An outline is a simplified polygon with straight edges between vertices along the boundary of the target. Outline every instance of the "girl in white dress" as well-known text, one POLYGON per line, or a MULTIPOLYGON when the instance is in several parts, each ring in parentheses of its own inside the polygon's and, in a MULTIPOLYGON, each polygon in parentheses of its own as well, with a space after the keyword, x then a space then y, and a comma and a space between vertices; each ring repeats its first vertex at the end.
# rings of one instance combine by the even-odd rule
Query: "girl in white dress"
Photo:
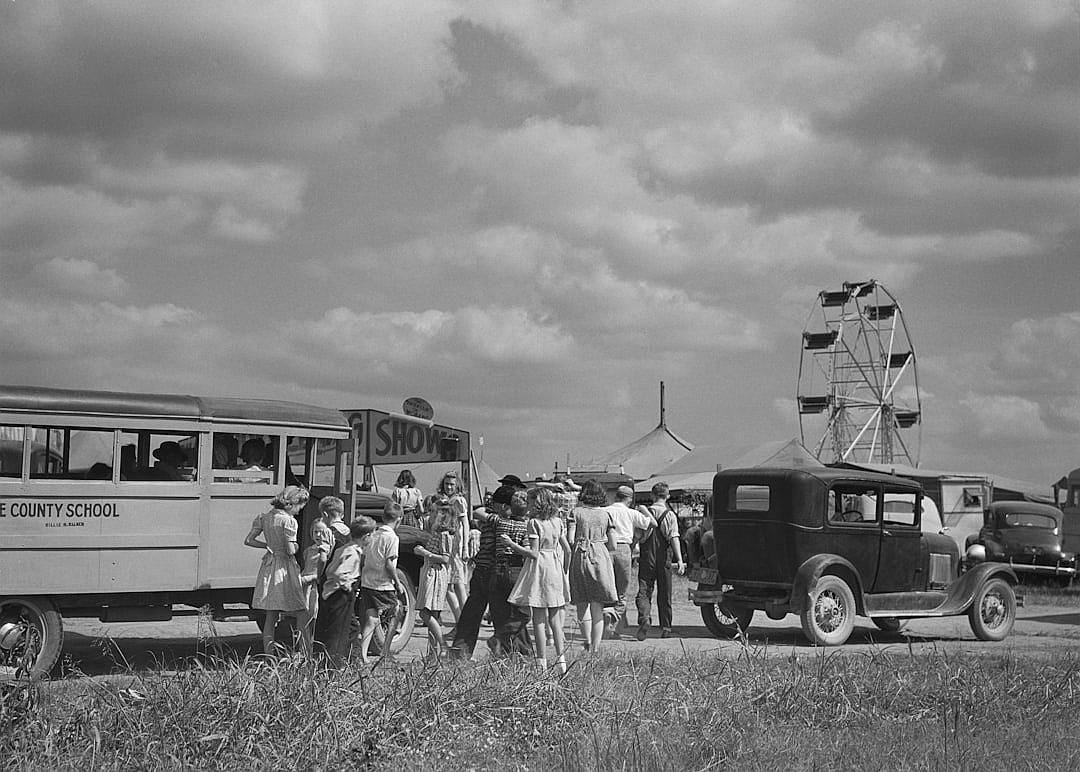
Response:
POLYGON ((566 571, 570 552, 564 521, 558 516, 558 504, 552 492, 546 488, 535 488, 528 491, 529 512, 531 517, 526 526, 528 549, 511 543, 510 548, 527 558, 508 600, 512 604, 531 608, 535 658, 542 668, 546 668, 546 645, 550 633, 556 653, 555 667, 560 674, 566 672, 565 641, 563 629, 564 609, 569 602, 569 590, 566 571))

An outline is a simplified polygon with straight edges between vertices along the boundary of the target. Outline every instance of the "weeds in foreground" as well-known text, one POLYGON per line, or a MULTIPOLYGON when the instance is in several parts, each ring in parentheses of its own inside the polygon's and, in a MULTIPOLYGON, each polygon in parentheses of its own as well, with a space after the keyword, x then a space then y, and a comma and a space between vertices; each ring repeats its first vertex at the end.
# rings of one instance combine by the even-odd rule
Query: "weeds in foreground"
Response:
POLYGON ((747 646, 738 659, 706 654, 581 657, 564 679, 539 674, 524 660, 510 659, 479 664, 423 662, 377 669, 327 671, 300 660, 202 658, 182 672, 141 674, 128 687, 92 682, 77 700, 52 689, 30 689, 26 704, 0 734, 0 756, 8 769, 613 769, 688 769, 1013 768, 1077 768, 1080 764, 1080 713, 1080 656, 1071 654, 1051 662, 1020 659, 1007 652, 995 656, 942 654, 919 658, 881 652, 865 655, 823 650, 819 656, 783 658, 747 646))

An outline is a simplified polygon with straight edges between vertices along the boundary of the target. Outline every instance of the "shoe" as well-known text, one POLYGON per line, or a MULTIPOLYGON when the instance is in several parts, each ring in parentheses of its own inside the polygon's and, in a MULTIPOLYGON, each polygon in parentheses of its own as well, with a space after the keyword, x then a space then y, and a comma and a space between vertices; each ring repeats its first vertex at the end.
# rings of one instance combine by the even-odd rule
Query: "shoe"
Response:
POLYGON ((636 634, 637 641, 642 641, 646 640, 649 630, 650 626, 647 621, 643 621, 643 622, 639 624, 636 634))
POLYGON ((668 638, 675 637, 675 635, 671 628, 663 628, 661 632, 661 636, 660 637, 665 639, 668 638))

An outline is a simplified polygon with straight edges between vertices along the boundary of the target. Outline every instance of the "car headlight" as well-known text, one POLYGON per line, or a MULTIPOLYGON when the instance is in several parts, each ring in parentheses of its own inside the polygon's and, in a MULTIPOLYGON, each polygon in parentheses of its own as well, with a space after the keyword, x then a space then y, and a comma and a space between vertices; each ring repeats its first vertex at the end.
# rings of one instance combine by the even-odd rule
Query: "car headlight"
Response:
POLYGON ((967 548, 965 556, 967 563, 978 563, 986 561, 986 549, 984 545, 980 544, 973 544, 967 548))

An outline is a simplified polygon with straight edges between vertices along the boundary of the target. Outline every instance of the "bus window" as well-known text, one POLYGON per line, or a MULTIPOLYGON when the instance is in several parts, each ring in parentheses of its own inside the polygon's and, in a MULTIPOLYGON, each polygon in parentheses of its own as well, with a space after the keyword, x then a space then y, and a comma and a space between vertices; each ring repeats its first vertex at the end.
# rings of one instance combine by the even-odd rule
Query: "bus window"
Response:
POLYGON ((153 481, 192 482, 196 480, 198 464, 198 435, 194 433, 169 433, 125 430, 120 432, 120 481, 153 481))
POLYGON ((333 439, 321 438, 316 441, 316 449, 315 466, 312 476, 312 486, 324 486, 329 488, 334 486, 338 441, 333 439))
POLYGON ((309 483, 310 477, 308 467, 308 452, 314 440, 310 438, 291 436, 287 438, 287 446, 285 480, 285 485, 300 485, 304 487, 310 487, 309 483))
POLYGON ((73 428, 39 428, 31 428, 32 449, 30 479, 90 480, 112 480, 113 451, 114 431, 108 430, 73 428))
POLYGON ((213 482, 244 483, 264 485, 277 485, 276 458, 277 436, 239 433, 215 433, 212 440, 214 449, 213 482), (219 467, 220 462, 228 463, 233 462, 230 467, 219 467), (233 459, 233 448, 236 448, 235 459, 233 459))
POLYGON ((21 478, 22 470, 23 448, 24 428, 20 426, 0 426, 0 477, 15 478, 21 478))

